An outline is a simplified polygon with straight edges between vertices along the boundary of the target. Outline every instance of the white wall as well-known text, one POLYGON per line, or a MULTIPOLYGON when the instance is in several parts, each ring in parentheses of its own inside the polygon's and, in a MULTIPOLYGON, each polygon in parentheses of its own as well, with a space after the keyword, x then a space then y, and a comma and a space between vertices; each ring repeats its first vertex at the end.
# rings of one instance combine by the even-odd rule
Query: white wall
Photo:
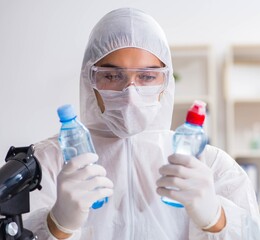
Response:
MULTIPOLYGON (((3 160, 10 146, 25 146, 55 134, 59 128, 59 124, 56 109, 59 105, 66 103, 73 103, 79 111, 79 78, 81 63, 88 36, 93 25, 107 12, 117 7, 128 6, 140 8, 153 15, 164 28, 170 44, 211 44, 214 48, 219 71, 226 48, 232 43, 260 43, 260 1, 256 0, 220 0, 216 1, 210 0, 162 0, 158 1, 144 0, 103 0, 99 1, 75 0, 0 0, 0 107, 1 111, 0 124, 0 161, 3 160)), ((223 119, 220 112, 219 127, 222 137, 224 134, 223 119)), ((222 109, 223 102, 221 90, 221 85, 219 85, 219 108, 222 109)), ((224 136, 220 140, 220 145, 224 143, 224 136)), ((219 81, 221 81, 219 72, 219 81)))

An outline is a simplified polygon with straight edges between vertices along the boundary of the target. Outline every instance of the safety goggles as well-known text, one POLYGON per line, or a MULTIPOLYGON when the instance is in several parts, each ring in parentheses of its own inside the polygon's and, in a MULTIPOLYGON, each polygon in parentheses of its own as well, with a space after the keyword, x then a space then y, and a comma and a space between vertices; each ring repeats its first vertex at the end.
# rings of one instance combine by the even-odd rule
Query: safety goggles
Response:
POLYGON ((127 68, 109 67, 105 67, 91 66, 91 82, 93 87, 98 90, 105 90, 124 91, 130 86, 134 85, 137 90, 139 94, 146 95, 152 95, 161 93, 166 87, 168 83, 168 76, 169 72, 167 67, 159 68, 127 68))

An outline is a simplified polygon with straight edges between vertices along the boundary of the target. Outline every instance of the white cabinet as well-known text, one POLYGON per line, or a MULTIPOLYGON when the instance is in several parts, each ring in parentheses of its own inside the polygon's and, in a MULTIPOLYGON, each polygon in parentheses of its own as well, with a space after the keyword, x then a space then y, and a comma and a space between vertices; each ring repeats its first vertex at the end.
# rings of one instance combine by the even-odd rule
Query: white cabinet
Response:
MULTIPOLYGON (((258 174, 259 177, 260 170, 260 45, 243 45, 237 46, 231 46, 227 56, 224 74, 224 80, 226 104, 226 126, 227 150, 230 155, 236 159, 239 164, 253 167, 258 174)), ((253 177, 252 180, 258 194, 259 194, 260 184, 260 178, 258 177, 253 177)))
POLYGON ((171 47, 173 66, 175 78, 175 102, 173 114, 173 119, 171 128, 174 129, 185 121, 186 112, 193 102, 195 100, 201 100, 206 102, 208 113, 204 127, 209 137, 210 144, 216 144, 217 139, 216 132, 216 104, 215 93, 216 89, 215 84, 215 64, 211 47, 206 45, 197 45, 195 46, 175 46, 171 47))

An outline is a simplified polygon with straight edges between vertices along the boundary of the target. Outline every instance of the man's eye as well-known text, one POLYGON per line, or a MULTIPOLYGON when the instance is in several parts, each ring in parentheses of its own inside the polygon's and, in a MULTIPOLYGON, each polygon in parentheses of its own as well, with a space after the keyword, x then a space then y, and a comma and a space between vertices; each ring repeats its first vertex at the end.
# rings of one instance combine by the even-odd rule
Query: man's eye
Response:
POLYGON ((123 80, 123 75, 119 73, 108 73, 104 75, 105 78, 111 81, 119 81, 123 80))
POLYGON ((149 74, 140 74, 139 77, 140 80, 145 81, 152 81, 156 80, 156 76, 149 74))

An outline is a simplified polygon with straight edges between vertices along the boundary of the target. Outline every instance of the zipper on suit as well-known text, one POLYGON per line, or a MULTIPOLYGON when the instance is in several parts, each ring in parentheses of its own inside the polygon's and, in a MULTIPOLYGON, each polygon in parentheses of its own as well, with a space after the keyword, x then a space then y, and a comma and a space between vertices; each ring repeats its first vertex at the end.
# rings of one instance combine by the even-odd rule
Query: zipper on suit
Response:
POLYGON ((132 153, 132 149, 131 138, 127 138, 126 140, 127 146, 127 158, 128 176, 128 181, 129 185, 128 190, 129 210, 129 214, 130 224, 129 228, 130 230, 130 236, 129 240, 134 240, 134 226, 133 201, 134 197, 133 182, 133 170, 132 153), (132 198, 130 197, 133 196, 132 198))

